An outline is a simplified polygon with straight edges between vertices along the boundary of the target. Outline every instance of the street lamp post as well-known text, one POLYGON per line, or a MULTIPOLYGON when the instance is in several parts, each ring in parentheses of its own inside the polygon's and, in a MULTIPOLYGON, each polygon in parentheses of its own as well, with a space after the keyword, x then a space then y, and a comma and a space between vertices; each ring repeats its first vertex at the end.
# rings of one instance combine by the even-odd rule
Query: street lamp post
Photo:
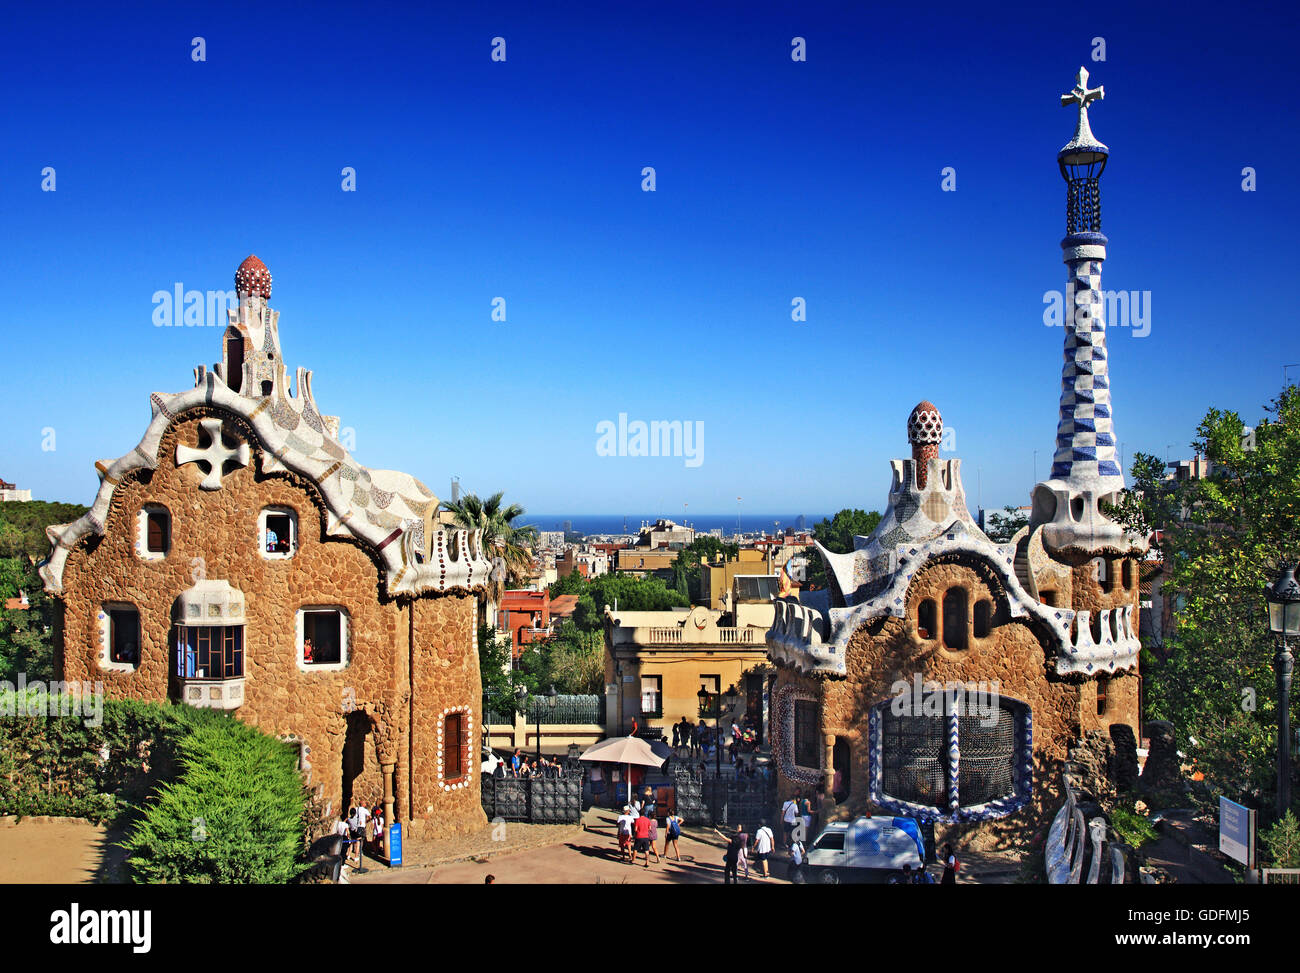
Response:
MULTIPOLYGON (((537 709, 536 722, 536 758, 540 763, 541 757, 541 708, 540 705, 537 709)), ((558 694, 553 683, 547 692, 538 695, 546 700, 548 708, 553 712, 558 694)), ((527 700, 528 694, 526 688, 522 686, 517 690, 516 695, 522 708, 527 700)))
POLYGON ((1300 586, 1295 577, 1296 564, 1285 563, 1277 579, 1266 591, 1269 613, 1269 628, 1276 641, 1276 650, 1274 661, 1279 699, 1278 778, 1277 811, 1280 818, 1288 812, 1291 802, 1290 773, 1290 738, 1289 699, 1293 665, 1293 659, 1288 641, 1289 637, 1300 635, 1300 586))
MULTIPOLYGON (((720 693, 717 696, 718 709, 715 715, 715 778, 720 778, 720 760, 722 733, 721 725, 722 715, 722 705, 724 700, 728 711, 734 708, 738 697, 738 693, 733 683, 724 694, 720 693)), ((702 686, 697 695, 700 701, 701 710, 706 713, 711 694, 702 686)))

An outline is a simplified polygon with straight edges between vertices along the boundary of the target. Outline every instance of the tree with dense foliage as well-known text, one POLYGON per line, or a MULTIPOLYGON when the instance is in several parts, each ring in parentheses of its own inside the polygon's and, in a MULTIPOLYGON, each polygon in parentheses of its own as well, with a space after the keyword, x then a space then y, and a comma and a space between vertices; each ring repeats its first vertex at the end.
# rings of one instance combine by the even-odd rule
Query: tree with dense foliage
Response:
POLYGON ((39 501, 19 502, 0 502, 0 680, 14 681, 18 673, 25 673, 28 679, 51 680, 54 676, 54 634, 62 605, 45 593, 35 565, 50 554, 50 542, 44 531, 48 526, 77 520, 88 508, 80 505, 39 501), (5 609, 4 602, 21 594, 27 595, 28 608, 5 609))
POLYGON ((247 884, 283 884, 297 877, 304 869, 302 859, 308 795, 298 770, 297 750, 224 713, 217 718, 196 719, 177 745, 180 774, 174 781, 163 783, 123 842, 128 867, 135 881, 151 883, 247 884))
POLYGON ((1192 448, 1212 464, 1210 474, 1201 479, 1165 480, 1155 457, 1139 454, 1133 464, 1134 488, 1125 492, 1111 512, 1136 531, 1161 530, 1165 577, 1163 594, 1180 599, 1173 632, 1168 634, 1165 652, 1144 652, 1148 716, 1171 721, 1180 733, 1182 747, 1195 761, 1211 790, 1263 809, 1274 806, 1277 710, 1272 641, 1267 628, 1265 588, 1275 579, 1280 559, 1294 559, 1300 552, 1300 392, 1292 385, 1267 408, 1270 415, 1250 433, 1237 413, 1211 408, 1199 426, 1192 448))
MULTIPOLYGON (((813 539, 832 553, 848 553, 854 550, 854 536, 868 536, 876 528, 883 516, 877 511, 867 512, 857 508, 845 508, 836 513, 832 519, 823 519, 813 527, 813 539)), ((825 568, 820 556, 813 549, 807 556, 808 563, 806 577, 808 583, 825 588, 829 583, 825 568)))

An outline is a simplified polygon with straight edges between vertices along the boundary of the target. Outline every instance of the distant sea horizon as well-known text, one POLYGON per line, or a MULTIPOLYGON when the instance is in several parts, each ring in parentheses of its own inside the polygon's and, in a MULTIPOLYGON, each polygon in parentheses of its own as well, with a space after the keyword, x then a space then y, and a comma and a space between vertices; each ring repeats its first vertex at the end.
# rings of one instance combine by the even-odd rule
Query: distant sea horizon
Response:
MULTIPOLYGON (((649 515, 587 514, 526 514, 521 521, 537 527, 540 532, 562 530, 566 521, 571 522, 571 529, 584 535, 637 533, 643 522, 652 523, 659 519, 667 519, 679 524, 683 523, 682 512, 674 514, 649 515)), ((821 513, 793 514, 752 514, 742 513, 739 518, 741 533, 772 532, 778 522, 782 529, 797 526, 799 518, 803 517, 807 530, 811 530, 816 523, 829 516, 821 513)), ((727 536, 737 531, 737 513, 700 514, 696 515, 688 511, 684 522, 702 534, 720 528, 727 536)))

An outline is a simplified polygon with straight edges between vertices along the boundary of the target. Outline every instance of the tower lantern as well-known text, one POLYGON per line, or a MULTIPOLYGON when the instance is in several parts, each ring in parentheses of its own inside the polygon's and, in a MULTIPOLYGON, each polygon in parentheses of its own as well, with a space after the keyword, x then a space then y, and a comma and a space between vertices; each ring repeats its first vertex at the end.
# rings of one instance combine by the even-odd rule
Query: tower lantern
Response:
POLYGON ((1099 179, 1106 165, 1109 149, 1094 136, 1089 125, 1088 106, 1092 101, 1104 99, 1104 87, 1088 88, 1088 71, 1080 66, 1075 87, 1060 98, 1063 106, 1078 105, 1078 118, 1074 137, 1058 152, 1058 163, 1061 173, 1067 184, 1067 234, 1101 233, 1099 179))

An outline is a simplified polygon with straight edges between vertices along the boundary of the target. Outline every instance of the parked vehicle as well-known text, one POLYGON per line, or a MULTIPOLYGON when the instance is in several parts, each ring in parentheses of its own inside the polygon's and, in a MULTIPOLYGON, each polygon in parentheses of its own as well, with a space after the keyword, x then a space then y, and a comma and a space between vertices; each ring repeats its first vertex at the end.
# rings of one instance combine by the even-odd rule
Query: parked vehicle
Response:
POLYGON ((924 866, 924 845, 917 822, 911 818, 895 817, 861 817, 851 822, 831 822, 809 847, 805 871, 810 881, 831 884, 853 881, 870 882, 886 882, 906 864, 918 869, 924 866))

